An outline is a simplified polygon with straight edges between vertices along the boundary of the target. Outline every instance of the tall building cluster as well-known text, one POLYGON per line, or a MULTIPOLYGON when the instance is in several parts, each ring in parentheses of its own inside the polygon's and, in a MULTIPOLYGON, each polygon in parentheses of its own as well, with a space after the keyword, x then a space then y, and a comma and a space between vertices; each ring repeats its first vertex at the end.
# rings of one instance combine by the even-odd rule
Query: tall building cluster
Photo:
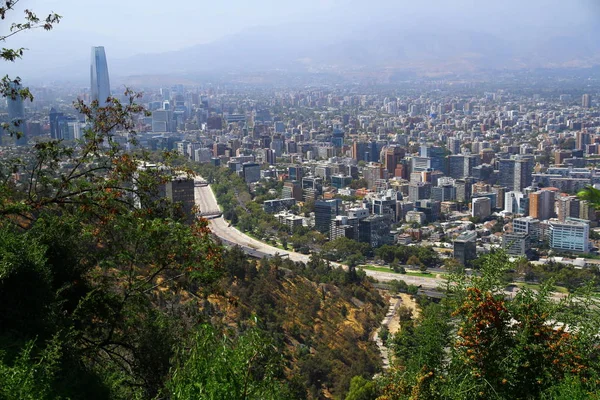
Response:
MULTIPOLYGON (((586 93, 562 92, 562 86, 540 94, 529 87, 504 87, 474 83, 420 81, 413 91, 391 87, 383 91, 361 86, 297 86, 258 88, 230 83, 217 84, 202 82, 194 85, 172 84, 147 89, 139 100, 150 113, 136 118, 137 145, 150 151, 171 150, 196 163, 208 163, 236 172, 253 192, 269 181, 278 181, 276 193, 271 192, 262 207, 289 226, 311 228, 332 239, 343 236, 377 246, 387 243, 457 243, 454 251, 461 262, 469 263, 478 253, 502 246, 513 255, 528 255, 531 249, 548 247, 555 251, 586 252, 596 247, 585 238, 597 225, 596 210, 574 195, 589 185, 600 185, 600 119, 597 88, 586 85, 586 93), (300 204, 315 204, 312 213, 297 213, 300 204)), ((24 120, 27 139, 41 137, 67 141, 85 139, 87 124, 79 114, 42 88, 40 110, 19 99, 9 99, 0 120, 24 120)), ((90 87, 77 95, 104 107, 111 94, 107 57, 104 47, 91 48, 90 87)), ((129 133, 114 131, 113 141, 126 144, 129 133)))

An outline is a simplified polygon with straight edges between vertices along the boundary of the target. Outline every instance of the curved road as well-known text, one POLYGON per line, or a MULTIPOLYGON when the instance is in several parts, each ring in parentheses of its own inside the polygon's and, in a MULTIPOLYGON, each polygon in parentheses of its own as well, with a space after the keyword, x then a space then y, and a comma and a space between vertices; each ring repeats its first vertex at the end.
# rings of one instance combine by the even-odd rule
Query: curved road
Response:
MULTIPOLYGON (((226 245, 238 245, 249 255, 260 257, 264 255, 277 255, 285 256, 294 261, 308 263, 310 256, 295 252, 282 250, 264 243, 248 236, 229 224, 222 216, 209 220, 209 225, 213 233, 223 241, 226 245)), ((409 284, 420 286, 424 288, 436 288, 445 282, 441 279, 435 278, 426 278, 413 276, 401 275, 390 272, 384 272, 365 270, 366 274, 380 281, 388 281, 396 279, 402 280, 409 284)), ((207 210, 215 210, 220 208, 215 196, 210 186, 195 186, 195 202, 200 211, 207 210)), ((195 180, 203 180, 200 176, 195 180)), ((332 263, 336 266, 341 264, 332 263)))

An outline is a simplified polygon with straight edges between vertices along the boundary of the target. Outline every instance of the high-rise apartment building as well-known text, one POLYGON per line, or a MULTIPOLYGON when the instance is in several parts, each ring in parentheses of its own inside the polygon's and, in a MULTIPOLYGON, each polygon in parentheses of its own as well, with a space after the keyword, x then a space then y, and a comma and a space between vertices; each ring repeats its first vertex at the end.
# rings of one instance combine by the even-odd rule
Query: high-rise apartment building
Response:
POLYGON ((576 135, 576 148, 579 150, 586 150, 586 146, 592 143, 591 140, 591 134, 587 133, 588 132, 579 131, 576 135))
POLYGON ((585 108, 591 108, 591 95, 589 94, 583 94, 582 99, 582 107, 585 108))
POLYGON ((532 172, 533 168, 530 159, 503 159, 499 161, 498 170, 499 168, 499 184, 509 190, 520 191, 526 187, 530 186, 532 183, 532 172))
POLYGON ((560 165, 564 163, 566 159, 571 158, 572 156, 572 151, 568 150, 558 150, 554 152, 555 158, 555 165, 560 165))
POLYGON ((384 171, 385 171, 382 165, 378 163, 370 163, 364 167, 363 171, 363 175, 364 179, 368 182, 368 188, 371 189, 375 187, 378 180, 385 178, 384 171))
POLYGON ((504 209, 504 207, 505 195, 506 191, 504 187, 495 185, 491 188, 491 192, 496 194, 496 208, 500 209, 504 209))
POLYGON ((564 222, 568 218, 578 218, 580 213, 580 200, 575 196, 560 196, 556 201, 557 217, 559 221, 564 222))
POLYGON ((459 138, 455 137, 449 137, 447 140, 447 146, 449 151, 453 154, 459 154, 460 152, 461 145, 461 141, 459 138))
POLYGON ((541 190, 536 192, 529 194, 529 216, 541 220, 546 220, 551 218, 554 216, 555 194, 552 190, 541 190))
POLYGON ((92 47, 91 54, 91 66, 90 70, 91 90, 91 100, 97 100, 100 106, 104 106, 107 104, 106 100, 111 96, 110 87, 109 76, 106 57, 104 47, 101 46, 97 47, 92 47))

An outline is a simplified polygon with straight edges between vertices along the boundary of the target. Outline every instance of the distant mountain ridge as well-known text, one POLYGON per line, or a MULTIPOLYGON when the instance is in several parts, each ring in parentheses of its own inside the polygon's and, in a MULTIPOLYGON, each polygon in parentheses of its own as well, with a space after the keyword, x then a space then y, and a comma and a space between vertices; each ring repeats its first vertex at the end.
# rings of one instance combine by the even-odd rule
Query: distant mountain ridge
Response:
POLYGON ((510 38, 489 34, 450 29, 435 32, 407 30, 393 26, 371 31, 363 29, 359 32, 345 31, 338 35, 304 38, 296 31, 279 28, 257 28, 226 37, 213 43, 194 46, 183 50, 157 54, 145 54, 111 61, 111 70, 120 75, 173 73, 234 72, 253 72, 275 70, 284 70, 290 72, 308 72, 325 71, 342 73, 363 68, 376 68, 401 71, 412 71, 419 74, 468 72, 495 69, 570 68, 585 68, 600 65, 600 42, 593 39, 600 34, 600 29, 595 29, 583 35, 579 30, 571 32, 557 32, 551 36, 539 35, 535 37, 510 38))

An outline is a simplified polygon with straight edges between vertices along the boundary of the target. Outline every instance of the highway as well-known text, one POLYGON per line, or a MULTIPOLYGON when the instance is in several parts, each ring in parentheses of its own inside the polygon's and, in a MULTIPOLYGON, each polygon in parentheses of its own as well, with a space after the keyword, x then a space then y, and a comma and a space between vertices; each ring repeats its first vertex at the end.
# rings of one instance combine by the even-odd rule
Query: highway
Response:
MULTIPOLYGON (((252 256, 261 258, 266 255, 272 256, 278 254, 297 262, 308 262, 311 256, 291 251, 286 251, 266 244, 248 236, 229 224, 222 216, 209 219, 209 226, 212 232, 226 245, 230 246, 237 245, 241 247, 244 252, 252 256)), ((391 272, 384 272, 365 270, 366 274, 382 282, 396 279, 405 281, 406 283, 431 289, 436 288, 444 283, 443 279, 402 275, 391 272)), ((215 196, 210 186, 202 186, 196 185, 195 190, 195 202, 200 211, 211 210, 218 210, 219 206, 215 196)), ((200 176, 196 180, 203 180, 200 176)), ((341 264, 333 263, 336 266, 341 264)))

